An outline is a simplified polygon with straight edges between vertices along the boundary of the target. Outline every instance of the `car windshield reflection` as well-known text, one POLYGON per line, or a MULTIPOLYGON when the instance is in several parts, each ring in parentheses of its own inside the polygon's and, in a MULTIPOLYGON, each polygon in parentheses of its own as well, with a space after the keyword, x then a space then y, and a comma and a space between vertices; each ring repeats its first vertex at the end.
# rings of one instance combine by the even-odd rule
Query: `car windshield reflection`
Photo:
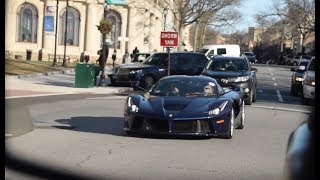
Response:
POLYGON ((208 97, 212 98, 213 97, 217 97, 217 86, 214 82, 210 81, 198 80, 185 80, 181 81, 173 80, 162 80, 155 85, 150 94, 156 96, 170 96, 191 97, 208 97))

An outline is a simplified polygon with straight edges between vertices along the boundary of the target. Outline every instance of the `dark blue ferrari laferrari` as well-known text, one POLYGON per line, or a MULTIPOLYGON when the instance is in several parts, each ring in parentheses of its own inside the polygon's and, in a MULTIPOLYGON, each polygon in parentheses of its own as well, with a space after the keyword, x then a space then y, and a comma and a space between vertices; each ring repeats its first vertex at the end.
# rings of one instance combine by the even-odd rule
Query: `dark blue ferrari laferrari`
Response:
POLYGON ((124 130, 128 133, 136 132, 134 133, 159 134, 185 135, 208 136, 219 136, 230 139, 233 135, 234 128, 242 129, 244 126, 245 105, 243 99, 245 94, 240 86, 233 86, 229 88, 222 88, 213 78, 205 76, 195 76, 175 75, 165 77, 161 79, 147 92, 143 96, 138 94, 131 94, 126 100, 124 110, 124 130))

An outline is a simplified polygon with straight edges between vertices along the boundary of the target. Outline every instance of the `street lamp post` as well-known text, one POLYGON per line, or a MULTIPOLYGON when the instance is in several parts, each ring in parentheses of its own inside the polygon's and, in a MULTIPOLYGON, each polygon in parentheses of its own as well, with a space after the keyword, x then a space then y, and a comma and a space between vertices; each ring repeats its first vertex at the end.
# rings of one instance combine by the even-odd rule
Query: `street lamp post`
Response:
MULTIPOLYGON (((166 29, 166 20, 168 12, 168 8, 166 6, 163 11, 164 17, 163 31, 167 30, 166 29)), ((163 48, 163 51, 165 51, 165 48, 163 48)))
POLYGON ((54 54, 53 62, 52 66, 56 66, 57 62, 56 56, 57 46, 57 30, 58 16, 58 12, 59 0, 57 0, 56 7, 56 19, 55 34, 55 39, 54 54))
POLYGON ((67 34, 68 18, 68 11, 69 5, 68 0, 67 1, 66 10, 65 25, 65 30, 64 45, 64 53, 63 62, 62 66, 64 67, 68 66, 66 64, 66 50, 67 38, 67 34))

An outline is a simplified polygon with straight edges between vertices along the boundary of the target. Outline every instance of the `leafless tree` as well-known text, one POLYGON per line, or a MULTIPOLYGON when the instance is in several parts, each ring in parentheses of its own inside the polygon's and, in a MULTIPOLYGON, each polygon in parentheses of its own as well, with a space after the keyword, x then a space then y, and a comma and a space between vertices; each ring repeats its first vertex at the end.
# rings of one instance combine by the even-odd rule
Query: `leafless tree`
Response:
MULTIPOLYGON (((178 28, 180 36, 180 40, 184 33, 183 33, 186 26, 196 23, 203 23, 211 25, 222 25, 226 22, 233 18, 233 16, 229 16, 231 12, 236 12, 235 7, 240 4, 240 0, 175 0, 173 1, 169 0, 165 0, 166 4, 170 5, 170 9, 172 12, 175 18, 178 22, 178 28), (224 22, 219 24, 218 22, 224 22)), ((182 48, 181 43, 180 41, 179 50, 183 49, 182 48)), ((236 13, 232 13, 237 17, 240 15, 236 13)), ((197 33, 200 34, 202 33, 197 33)))
POLYGON ((293 31, 298 31, 301 35, 302 39, 301 44, 302 45, 307 37, 315 31, 315 0, 273 0, 273 6, 267 10, 261 12, 257 15, 256 20, 262 24, 266 22, 270 22, 270 19, 276 17, 285 25, 287 29, 291 29, 293 31))

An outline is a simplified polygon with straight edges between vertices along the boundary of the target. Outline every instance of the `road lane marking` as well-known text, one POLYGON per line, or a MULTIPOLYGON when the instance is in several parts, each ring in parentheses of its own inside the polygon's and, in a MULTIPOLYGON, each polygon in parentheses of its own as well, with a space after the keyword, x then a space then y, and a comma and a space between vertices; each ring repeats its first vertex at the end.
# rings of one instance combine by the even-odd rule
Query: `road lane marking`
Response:
POLYGON ((273 80, 275 80, 274 76, 272 79, 273 80))
POLYGON ((5 134, 5 137, 10 137, 14 135, 11 134, 5 134))
POLYGON ((311 110, 307 110, 295 109, 286 108, 271 106, 262 106, 256 105, 252 105, 249 107, 258 108, 268 109, 277 110, 288 111, 295 112, 308 113, 312 113, 312 112, 311 110))
POLYGON ((274 86, 277 86, 277 83, 274 83, 274 86))
POLYGON ((283 102, 283 100, 279 90, 276 90, 278 97, 280 102, 283 102))

